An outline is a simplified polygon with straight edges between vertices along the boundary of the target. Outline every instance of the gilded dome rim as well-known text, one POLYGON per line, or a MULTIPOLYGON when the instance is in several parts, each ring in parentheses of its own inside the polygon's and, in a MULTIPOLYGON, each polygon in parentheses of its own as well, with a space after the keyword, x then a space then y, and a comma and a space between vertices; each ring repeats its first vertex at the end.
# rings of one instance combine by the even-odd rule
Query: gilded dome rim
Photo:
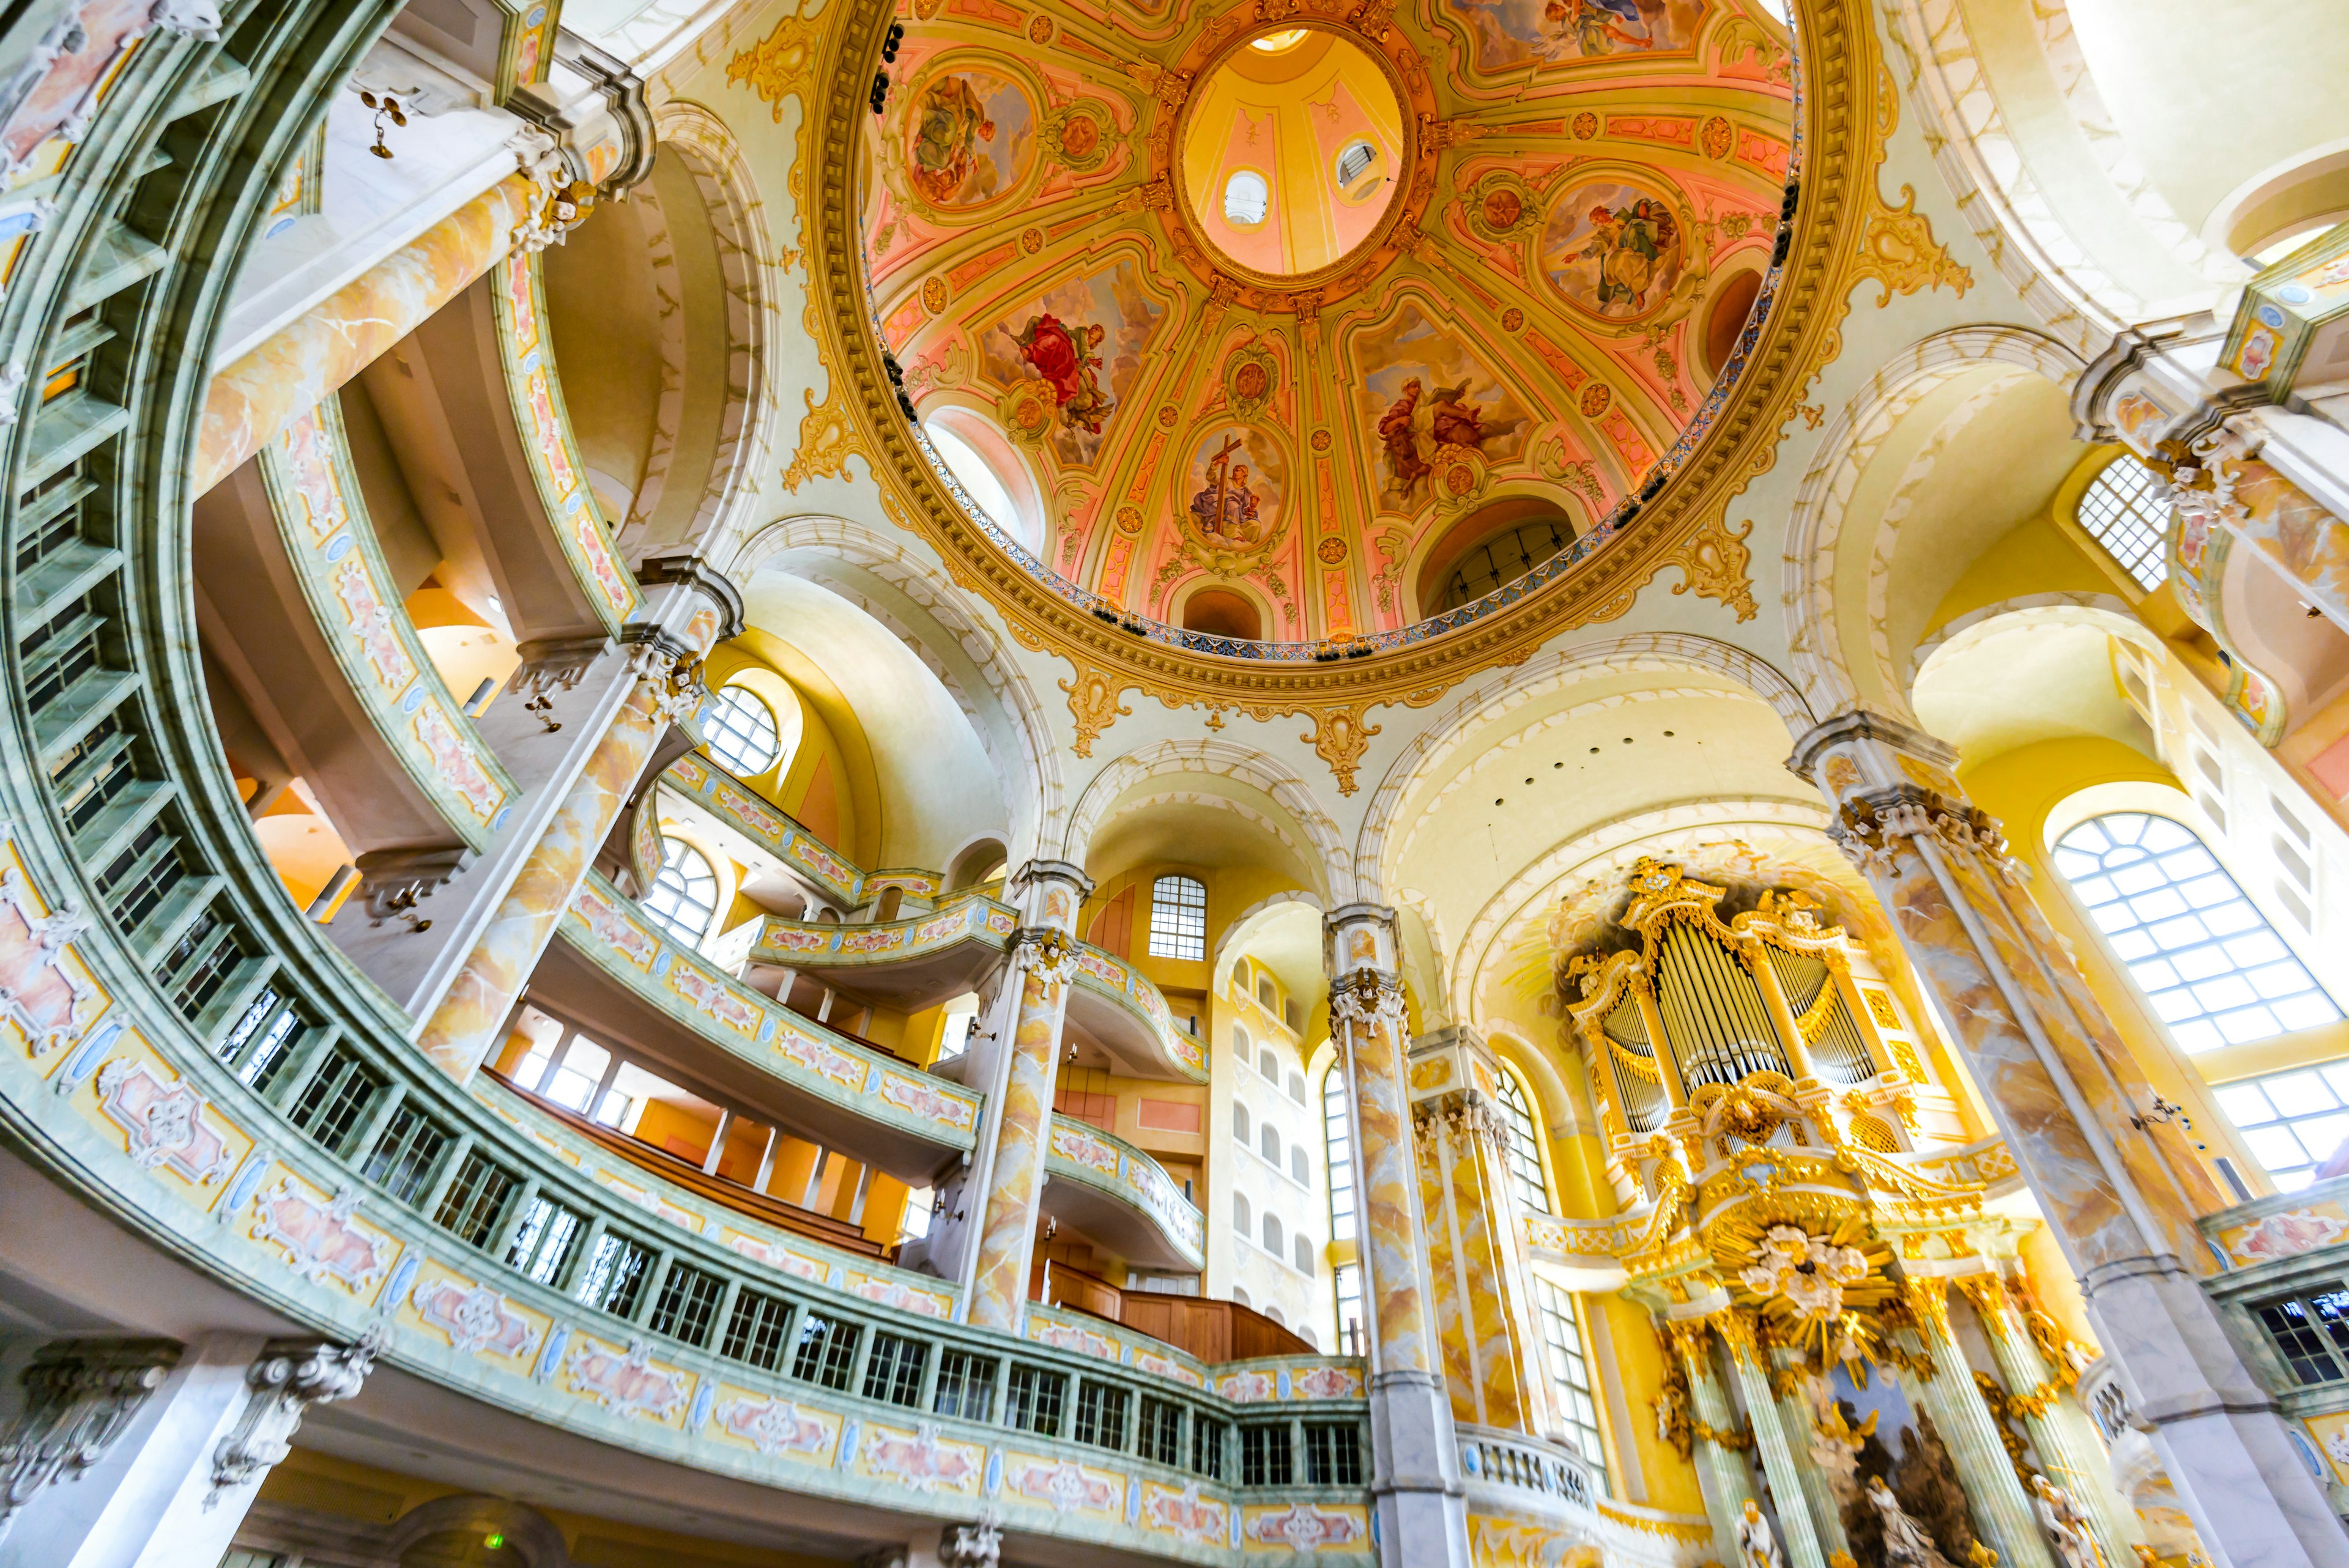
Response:
MULTIPOLYGON (((1792 130, 1802 172, 1789 179, 1797 199, 1775 269, 1780 303, 1760 321, 1733 395, 1688 426, 1609 533, 1594 525, 1587 552, 1568 552, 1489 597, 1505 601, 1469 616, 1460 610, 1383 633, 1305 644, 1249 645, 1299 650, 1278 658, 1193 645, 1223 642, 1141 617, 1067 580, 968 511, 900 405, 899 369, 885 347, 860 242, 854 128, 866 108, 857 69, 833 70, 815 137, 824 150, 813 199, 810 314, 838 383, 811 411, 803 435, 856 441, 882 487, 885 511, 936 548, 957 584, 989 600, 1022 646, 1070 659, 1078 675, 1071 708, 1138 686, 1171 707, 1197 704, 1268 716, 1322 708, 1324 717, 1383 701, 1421 707, 1463 678, 1523 658, 1558 632, 1619 617, 1663 566, 1680 564, 1701 593, 1732 603, 1741 621, 1754 615, 1743 545, 1724 527, 1727 502, 1775 463, 1778 434, 1816 367, 1836 355, 1861 262, 1861 226, 1884 204, 1873 183, 1897 110, 1897 88, 1883 72, 1861 0, 1800 0, 1792 130), (1722 583, 1695 560, 1698 533, 1726 541, 1735 559, 1736 583, 1722 583)), ((886 15, 858 14, 837 35, 841 61, 877 62, 886 15)), ((1369 34, 1391 26, 1389 6, 1369 0, 1322 19, 1369 34)), ((1257 0, 1258 22, 1289 12, 1290 0, 1257 0)), ((1095 726, 1080 718, 1086 745, 1095 726)))

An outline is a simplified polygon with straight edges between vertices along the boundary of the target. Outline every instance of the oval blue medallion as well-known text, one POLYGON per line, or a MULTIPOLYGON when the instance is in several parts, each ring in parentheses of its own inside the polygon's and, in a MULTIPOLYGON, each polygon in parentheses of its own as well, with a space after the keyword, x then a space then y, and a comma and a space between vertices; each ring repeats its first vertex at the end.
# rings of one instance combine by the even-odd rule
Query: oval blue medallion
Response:
POLYGON ((337 533, 328 540, 323 552, 326 560, 330 562, 337 562, 354 547, 355 539, 347 530, 337 533))
POLYGON ((413 715, 422 705, 428 694, 424 684, 420 677, 412 683, 401 700, 400 710, 403 715, 413 715))

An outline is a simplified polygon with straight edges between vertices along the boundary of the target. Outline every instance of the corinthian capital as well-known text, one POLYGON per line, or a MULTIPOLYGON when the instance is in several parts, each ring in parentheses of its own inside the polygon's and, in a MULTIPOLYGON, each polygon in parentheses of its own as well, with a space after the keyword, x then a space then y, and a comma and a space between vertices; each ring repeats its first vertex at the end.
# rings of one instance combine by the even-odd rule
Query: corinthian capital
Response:
POLYGON ((1073 979, 1076 970, 1076 943, 1067 933, 1052 927, 1022 927, 1014 938, 1011 958, 1014 970, 1034 975, 1042 985, 1052 988, 1073 979))
POLYGON ((1333 981, 1330 995, 1332 1016, 1342 1024, 1373 1028, 1381 1021, 1400 1024, 1405 1014, 1403 995, 1399 977, 1381 970, 1363 967, 1333 981))

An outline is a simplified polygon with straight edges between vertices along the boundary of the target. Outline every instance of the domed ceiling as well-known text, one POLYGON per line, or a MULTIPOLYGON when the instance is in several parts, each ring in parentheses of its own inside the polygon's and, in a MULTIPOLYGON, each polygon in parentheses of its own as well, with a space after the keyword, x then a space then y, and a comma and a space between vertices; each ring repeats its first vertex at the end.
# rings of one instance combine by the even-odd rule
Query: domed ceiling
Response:
POLYGON ((1133 615, 1239 636, 1306 643, 1398 628, 1458 605, 1590 531, 1642 482, 1707 403, 1738 348, 1770 260, 1793 149, 1793 71, 1785 26, 1754 0, 1416 0, 1388 16, 1263 0, 1219 14, 1123 2, 1098 17, 1064 4, 919 0, 893 65, 885 113, 868 121, 864 240, 877 318, 925 425, 972 449, 1001 481, 989 507, 1047 567, 1133 615))

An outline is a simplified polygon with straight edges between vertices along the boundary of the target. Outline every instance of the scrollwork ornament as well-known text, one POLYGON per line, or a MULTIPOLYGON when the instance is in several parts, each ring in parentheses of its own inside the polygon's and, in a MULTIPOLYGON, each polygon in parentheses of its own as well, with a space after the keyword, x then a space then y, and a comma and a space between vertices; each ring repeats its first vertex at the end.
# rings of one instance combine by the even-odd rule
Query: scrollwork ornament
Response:
POLYGON ((290 1440, 309 1408, 356 1397, 388 1337, 383 1325, 378 1323, 354 1346, 321 1341, 272 1344, 248 1370, 249 1400, 236 1425, 214 1448, 210 1484, 202 1506, 209 1511, 226 1492, 257 1481, 291 1452, 290 1440))

